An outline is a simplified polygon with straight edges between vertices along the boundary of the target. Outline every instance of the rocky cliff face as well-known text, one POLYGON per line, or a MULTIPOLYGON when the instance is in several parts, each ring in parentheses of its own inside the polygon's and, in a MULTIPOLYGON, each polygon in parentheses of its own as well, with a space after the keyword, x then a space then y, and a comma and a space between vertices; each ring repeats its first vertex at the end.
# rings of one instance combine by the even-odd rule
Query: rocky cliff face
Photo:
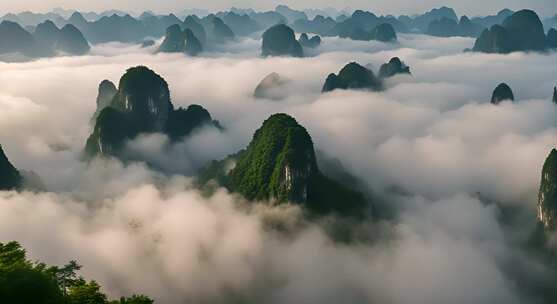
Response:
POLYGON ((324 92, 329 92, 338 89, 360 89, 377 91, 382 89, 382 85, 381 80, 376 77, 375 76, 372 71, 354 62, 347 64, 338 74, 330 74, 325 83, 322 90, 324 92))
POLYGON ((384 64, 380 67, 379 76, 381 78, 387 78, 392 77, 398 74, 405 74, 409 75, 411 74, 410 69, 407 65, 402 62, 399 57, 392 57, 389 62, 384 64))
POLYGON ((23 179, 20 173, 9 161, 3 150, 0 144, 0 190, 11 190, 16 189, 22 186, 23 179))
POLYGON ((556 225, 557 213, 557 150, 553 149, 546 160, 543 167, 541 180, 538 199, 538 219, 546 229, 554 229, 556 225))
POLYGON ((491 102, 491 103, 496 105, 500 103, 505 100, 515 101, 514 100, 514 95, 511 89, 507 84, 503 83, 502 83, 497 86, 492 95, 491 102))
MULTIPOLYGON (((130 69, 121 77, 118 90, 108 105, 103 108, 96 119, 93 134, 88 138, 86 146, 86 153, 88 157, 110 155, 120 157, 123 148, 127 140, 133 139, 141 133, 160 133, 168 135, 172 140, 178 140, 188 135, 195 129, 204 125, 211 125, 219 127, 217 122, 213 122, 208 112, 200 106, 191 106, 187 109, 179 109, 175 110, 170 100, 170 93, 167 82, 160 76, 146 67, 139 66, 130 69)), ((100 102, 104 105, 113 91, 113 87, 108 83, 103 83, 99 91, 104 96, 100 102)))
POLYGON ((342 213, 349 213, 357 210, 362 211, 365 201, 362 195, 324 176, 319 170, 311 137, 305 128, 298 124, 296 120, 287 114, 275 114, 268 118, 255 133, 252 140, 246 149, 220 162, 215 162, 209 167, 203 170, 200 175, 201 184, 205 184, 212 179, 227 187, 230 191, 239 193, 249 200, 256 201, 266 201, 283 203, 288 202, 299 204, 313 211, 325 213, 335 212, 342 213), (228 163, 236 163, 232 170, 227 167, 228 163))
POLYGON ((115 85, 111 81, 107 80, 103 80, 99 85, 97 98, 96 100, 97 108, 93 118, 95 120, 103 109, 110 106, 112 101, 114 97, 118 91, 115 85))
POLYGON ((311 138, 305 129, 289 116, 278 114, 270 117, 255 134, 252 141, 246 150, 245 156, 239 159, 237 165, 230 173, 231 180, 234 184, 246 186, 242 189, 248 198, 253 199, 275 198, 281 201, 288 201, 303 203, 307 201, 307 197, 310 177, 317 174, 317 166, 311 138), (252 173, 258 176, 255 184, 251 184, 252 173), (266 193, 261 193, 261 189, 267 189, 266 193))
POLYGON ((283 24, 279 24, 272 27, 265 31, 263 35, 262 50, 262 56, 282 56, 303 57, 303 51, 302 47, 295 37, 294 31, 288 26, 283 24))
POLYGON ((169 114, 173 109, 170 99, 170 93, 167 82, 159 75, 146 67, 140 66, 128 70, 121 78, 119 84, 119 89, 113 101, 113 106, 120 111, 133 117, 135 120, 142 121, 141 128, 144 132, 159 132, 163 130, 167 122, 169 114))

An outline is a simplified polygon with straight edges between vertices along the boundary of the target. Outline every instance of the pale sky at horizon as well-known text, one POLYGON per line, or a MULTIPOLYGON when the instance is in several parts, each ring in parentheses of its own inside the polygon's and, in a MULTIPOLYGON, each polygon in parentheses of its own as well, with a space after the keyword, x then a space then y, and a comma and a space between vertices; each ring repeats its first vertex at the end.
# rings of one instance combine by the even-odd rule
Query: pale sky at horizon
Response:
POLYGON ((41 12, 49 11, 56 7, 61 7, 67 9, 75 9, 83 11, 102 11, 112 9, 119 9, 135 13, 150 10, 160 13, 176 12, 190 8, 202 8, 215 11, 229 8, 233 6, 245 8, 252 8, 260 10, 272 9, 279 4, 285 4, 297 9, 334 7, 341 9, 348 7, 368 10, 380 14, 391 14, 396 15, 421 13, 435 7, 446 6, 452 7, 456 10, 458 15, 466 14, 470 16, 493 14, 504 8, 509 8, 515 10, 526 8, 532 9, 542 16, 552 16, 557 14, 557 0, 426 0, 379 0, 375 1, 365 0, 346 0, 342 1, 328 0, 271 0, 267 1, 255 0, 128 0, 28 0, 13 1, 1 0, 0 5, 0 15, 12 12, 30 11, 41 12))

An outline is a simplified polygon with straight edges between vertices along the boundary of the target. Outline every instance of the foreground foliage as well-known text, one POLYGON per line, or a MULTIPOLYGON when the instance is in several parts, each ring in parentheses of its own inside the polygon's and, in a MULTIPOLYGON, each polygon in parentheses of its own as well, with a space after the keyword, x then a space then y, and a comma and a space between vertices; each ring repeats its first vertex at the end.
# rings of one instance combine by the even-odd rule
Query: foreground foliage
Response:
POLYGON ((82 268, 75 260, 62 267, 51 266, 38 262, 33 262, 28 259, 24 248, 18 242, 9 242, 0 244, 0 303, 37 304, 56 304, 61 303, 68 304, 152 304, 154 301, 143 295, 122 298, 114 301, 109 301, 106 295, 102 293, 100 285, 94 281, 87 281, 76 273, 82 268))

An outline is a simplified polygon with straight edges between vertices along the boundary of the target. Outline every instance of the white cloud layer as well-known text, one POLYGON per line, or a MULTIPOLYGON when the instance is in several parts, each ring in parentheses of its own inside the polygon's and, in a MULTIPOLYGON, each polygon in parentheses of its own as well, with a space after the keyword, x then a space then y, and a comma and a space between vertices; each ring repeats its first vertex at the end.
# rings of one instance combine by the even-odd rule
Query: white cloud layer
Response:
POLYGON ((50 193, 0 193, 0 241, 21 240, 33 257, 58 265, 75 258, 84 265, 84 274, 99 281, 112 296, 139 292, 149 294, 161 303, 218 301, 233 298, 250 302, 291 303, 528 303, 537 299, 516 285, 517 276, 504 265, 520 260, 528 277, 544 279, 545 272, 517 246, 531 223, 512 230, 500 223, 500 207, 520 207, 533 221, 540 173, 544 159, 557 141, 557 108, 550 100, 557 79, 553 68, 557 53, 496 55, 460 53, 474 42, 464 38, 441 39, 418 35, 402 35, 398 46, 330 38, 308 58, 257 58, 259 42, 244 40, 198 58, 164 54, 154 55, 131 45, 103 45, 94 48, 91 56, 63 57, 24 63, 0 63, 0 141, 14 166, 40 174, 50 193), (362 233, 381 237, 359 245, 333 243, 320 224, 304 222, 295 210, 246 209, 245 202, 224 192, 205 199, 191 187, 190 177, 209 160, 219 159, 244 147, 265 118, 276 112, 288 112, 309 130, 317 149, 337 158, 385 203, 398 211, 395 220, 364 225, 362 233), (202 104, 227 128, 223 133, 204 128, 182 143, 171 146, 163 135, 146 135, 128 144, 128 149, 176 176, 170 177, 154 172, 142 164, 123 165, 115 160, 97 160, 88 166, 80 160, 94 110, 98 83, 105 78, 116 83, 127 68, 141 64, 151 68, 168 80, 174 105, 202 104), (413 75, 388 80, 384 93, 341 91, 320 94, 326 76, 353 60, 377 67, 397 55, 411 67, 413 75), (293 80, 284 101, 257 100, 252 97, 256 84, 272 71, 293 80), (494 106, 489 103, 491 92, 501 82, 509 83, 518 101, 494 106), (264 226, 270 216, 300 224, 289 238, 264 226), (487 205, 477 197, 498 203, 487 205))

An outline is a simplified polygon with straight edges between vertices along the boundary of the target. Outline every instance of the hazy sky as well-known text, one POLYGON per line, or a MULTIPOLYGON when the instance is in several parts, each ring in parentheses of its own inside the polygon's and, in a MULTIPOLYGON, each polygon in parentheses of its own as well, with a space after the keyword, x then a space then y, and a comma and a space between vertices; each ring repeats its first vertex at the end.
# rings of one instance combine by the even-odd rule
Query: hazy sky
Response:
POLYGON ((431 8, 445 5, 455 8, 458 14, 481 15, 493 13, 505 7, 513 9, 528 8, 534 9, 543 16, 552 16, 557 14, 557 0, 551 0, 422 0, 418 1, 414 0, 346 0, 342 1, 334 0, 268 0, 264 1, 258 0, 134 0, 34 0, 11 1, 0 1, 0 12, 12 12, 28 10, 39 11, 47 11, 54 7, 60 7, 84 10, 93 10, 122 9, 137 12, 148 10, 159 12, 177 11, 187 8, 207 8, 213 10, 224 9, 232 6, 241 7, 250 7, 260 9, 269 9, 283 3, 295 8, 321 8, 329 6, 339 8, 351 7, 371 10, 378 13, 399 14, 409 14, 422 12, 431 8))

